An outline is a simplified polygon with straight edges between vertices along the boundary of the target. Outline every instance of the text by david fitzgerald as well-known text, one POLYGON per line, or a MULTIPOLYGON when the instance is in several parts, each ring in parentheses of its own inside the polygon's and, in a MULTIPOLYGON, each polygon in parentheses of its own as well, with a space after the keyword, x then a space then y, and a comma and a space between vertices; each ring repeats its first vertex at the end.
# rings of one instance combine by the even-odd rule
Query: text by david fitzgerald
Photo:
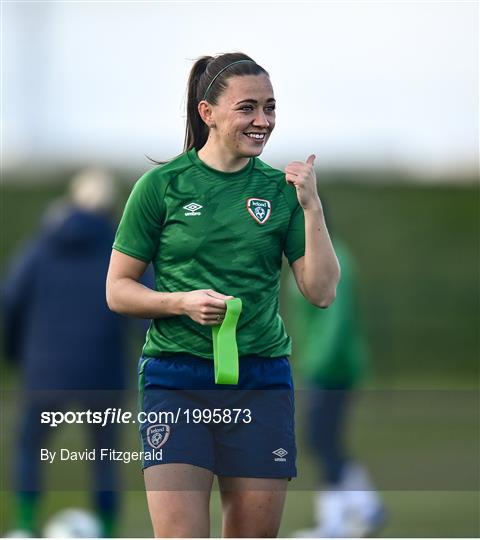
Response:
POLYGON ((64 448, 57 451, 53 451, 43 448, 40 451, 40 457, 41 461, 46 461, 51 464, 57 461, 96 461, 97 459, 101 461, 120 461, 127 464, 136 461, 162 461, 163 457, 162 453, 163 449, 148 451, 119 451, 111 448, 91 449, 87 449, 80 451, 74 451, 64 448))

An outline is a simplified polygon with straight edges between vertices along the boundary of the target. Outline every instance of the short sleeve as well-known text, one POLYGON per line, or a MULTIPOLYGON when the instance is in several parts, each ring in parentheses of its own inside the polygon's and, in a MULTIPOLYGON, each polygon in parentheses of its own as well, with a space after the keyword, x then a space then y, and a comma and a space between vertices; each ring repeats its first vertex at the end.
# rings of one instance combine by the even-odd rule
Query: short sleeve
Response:
POLYGON ((118 251, 148 263, 153 259, 157 250, 164 217, 164 197, 166 181, 159 174, 158 168, 148 172, 137 181, 129 197, 116 233, 113 248, 118 251))
POLYGON ((304 255, 305 251, 305 231, 304 212, 297 200, 296 203, 292 211, 284 247, 284 252, 288 260, 290 265, 296 260, 304 255))

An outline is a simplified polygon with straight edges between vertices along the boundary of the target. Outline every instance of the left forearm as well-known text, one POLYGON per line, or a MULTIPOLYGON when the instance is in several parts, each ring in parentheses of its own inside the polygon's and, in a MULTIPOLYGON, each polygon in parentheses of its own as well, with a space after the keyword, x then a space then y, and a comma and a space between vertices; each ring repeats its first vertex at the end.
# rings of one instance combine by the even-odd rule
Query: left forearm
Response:
POLYGON ((295 187, 299 204, 303 208, 305 224, 305 256, 294 262, 292 266, 298 286, 305 297, 313 304, 319 307, 326 307, 335 299, 336 287, 340 277, 340 269, 336 255, 326 227, 323 211, 316 185, 316 177, 314 167, 315 155, 311 154, 305 162, 293 161, 285 168, 286 181, 295 187))
POLYGON ((303 293, 310 302, 320 307, 326 307, 334 300, 337 286, 340 276, 340 268, 326 225, 320 201, 316 206, 304 210, 305 224, 305 252, 302 276, 303 293))

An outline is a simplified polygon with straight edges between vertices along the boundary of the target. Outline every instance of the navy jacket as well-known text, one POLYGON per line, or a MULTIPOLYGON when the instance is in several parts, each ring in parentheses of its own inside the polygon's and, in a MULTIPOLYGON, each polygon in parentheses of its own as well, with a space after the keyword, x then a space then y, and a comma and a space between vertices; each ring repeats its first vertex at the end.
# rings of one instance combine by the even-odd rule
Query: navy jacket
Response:
POLYGON ((21 361, 25 388, 30 389, 113 389, 125 387, 125 318, 111 312, 106 304, 105 293, 105 282, 114 234, 113 226, 106 217, 71 208, 62 219, 45 226, 37 237, 18 255, 4 284, 3 294, 6 354, 21 361))

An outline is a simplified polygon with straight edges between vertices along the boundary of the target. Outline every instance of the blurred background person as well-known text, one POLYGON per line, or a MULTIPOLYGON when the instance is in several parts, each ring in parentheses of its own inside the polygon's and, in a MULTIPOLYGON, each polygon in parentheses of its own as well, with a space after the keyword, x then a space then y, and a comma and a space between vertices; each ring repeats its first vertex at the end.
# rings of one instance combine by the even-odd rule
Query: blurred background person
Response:
POLYGON ((294 359, 298 364, 299 372, 308 387, 305 421, 308 444, 314 455, 319 471, 319 489, 314 495, 314 528, 297 531, 295 537, 365 537, 374 534, 385 522, 385 510, 365 468, 350 457, 345 442, 346 423, 352 406, 353 390, 368 372, 368 348, 361 328, 357 297, 355 264, 352 256, 345 244, 332 237, 341 268, 341 277, 335 301, 326 309, 318 309, 308 303, 293 287, 289 287, 289 309, 294 314, 292 331, 298 346, 294 359))
MULTIPOLYGON (((42 493, 40 450, 46 444, 52 428, 40 422, 41 410, 64 410, 75 405, 98 410, 113 405, 109 392, 125 389, 125 319, 109 310, 105 300, 105 279, 114 236, 113 210, 117 195, 114 179, 106 170, 92 168, 83 171, 73 178, 66 196, 51 203, 34 238, 15 255, 3 287, 5 356, 19 365, 24 393, 23 408, 18 426, 16 461, 14 468, 15 500, 11 535, 38 536, 38 516, 42 493)), ((93 504, 102 525, 100 535, 110 536, 114 534, 118 513, 117 471, 113 461, 96 459, 92 462, 93 504)), ((118 425, 108 424, 103 428, 91 423, 88 427, 92 448, 115 448, 118 437, 118 425)))

